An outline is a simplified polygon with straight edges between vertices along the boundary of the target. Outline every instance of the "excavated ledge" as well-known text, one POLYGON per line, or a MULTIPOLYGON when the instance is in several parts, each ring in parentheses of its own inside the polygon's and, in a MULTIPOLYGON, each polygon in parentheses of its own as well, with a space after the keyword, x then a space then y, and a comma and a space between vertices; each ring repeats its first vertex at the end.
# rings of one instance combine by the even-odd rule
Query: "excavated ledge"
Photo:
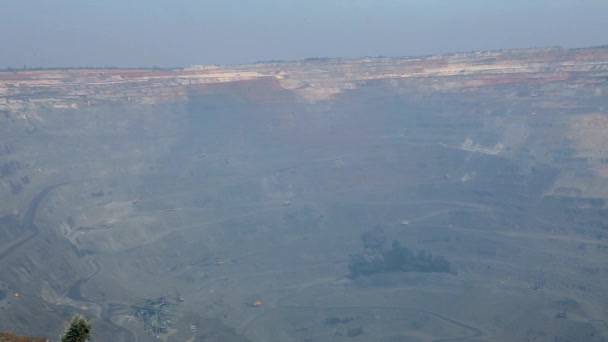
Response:
POLYGON ((307 100, 313 102, 327 100, 347 89, 353 89, 370 81, 388 79, 438 79, 445 84, 433 85, 434 89, 479 87, 513 83, 592 82, 608 77, 608 48, 596 48, 569 50, 558 48, 545 49, 529 49, 466 53, 410 58, 316 59, 294 62, 278 62, 231 66, 193 66, 180 70, 78 69, 60 70, 10 71, 0 72, 0 110, 17 115, 33 114, 39 107, 72 108, 91 105, 106 101, 133 101, 143 103, 154 103, 185 100, 190 93, 212 85, 268 79, 277 80, 280 87, 290 90, 307 100))
POLYGON ((369 340, 401 326, 404 335, 386 336, 387 340, 407 339, 411 329, 423 340, 471 338, 512 341, 541 339, 584 340, 608 336, 603 309, 608 306, 607 284, 608 148, 608 47, 570 50, 558 48, 492 51, 408 58, 317 59, 230 66, 194 66, 179 70, 103 69, 0 71, 0 329, 30 336, 58 336, 66 318, 77 311, 92 319, 95 341, 158 341, 137 311, 158 295, 170 302, 175 331, 162 337, 169 342, 214 336, 223 341, 330 340, 353 337, 369 340), (392 274, 353 281, 345 278, 349 256, 364 252, 358 237, 373 227, 383 226, 388 237, 416 250, 427 249, 448 259, 459 275, 392 274))

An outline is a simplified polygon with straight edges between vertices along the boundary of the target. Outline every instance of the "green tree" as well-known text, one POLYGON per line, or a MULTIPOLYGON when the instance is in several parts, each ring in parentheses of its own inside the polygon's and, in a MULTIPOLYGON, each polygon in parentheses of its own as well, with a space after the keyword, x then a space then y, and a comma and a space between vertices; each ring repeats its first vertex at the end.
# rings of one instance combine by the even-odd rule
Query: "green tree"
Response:
POLYGON ((91 323, 82 315, 74 315, 69 324, 60 338, 61 342, 80 342, 89 341, 90 339, 91 323))

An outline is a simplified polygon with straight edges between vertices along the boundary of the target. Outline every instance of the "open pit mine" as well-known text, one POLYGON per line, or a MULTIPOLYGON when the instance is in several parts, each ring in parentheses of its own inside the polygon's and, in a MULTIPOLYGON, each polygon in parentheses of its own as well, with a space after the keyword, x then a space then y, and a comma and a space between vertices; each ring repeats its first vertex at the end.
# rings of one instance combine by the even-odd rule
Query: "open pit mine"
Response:
POLYGON ((178 70, 116 69, 17 70, 0 71, 0 331, 56 339, 72 314, 81 313, 92 321, 94 341, 558 341, 608 341, 608 80, 608 47, 565 49, 556 47, 397 58, 321 59, 228 66, 193 66, 178 70), (425 267, 396 264, 374 268, 376 258, 407 254, 421 250, 415 260, 441 263, 445 272, 421 272, 425 267))

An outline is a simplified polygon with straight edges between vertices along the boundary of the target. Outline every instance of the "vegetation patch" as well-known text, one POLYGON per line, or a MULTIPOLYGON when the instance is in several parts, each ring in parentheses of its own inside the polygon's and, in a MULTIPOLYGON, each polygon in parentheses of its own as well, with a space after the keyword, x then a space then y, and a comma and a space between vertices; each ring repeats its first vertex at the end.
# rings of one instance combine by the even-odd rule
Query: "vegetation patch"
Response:
POLYGON ((401 245, 399 241, 394 240, 390 248, 386 248, 386 238, 381 228, 376 229, 362 235, 361 239, 365 247, 365 251, 351 256, 351 260, 348 267, 350 271, 349 278, 355 278, 361 276, 367 276, 378 273, 397 272, 439 272, 455 274, 449 261, 444 256, 433 256, 431 252, 427 250, 421 250, 415 253, 406 247, 401 245))

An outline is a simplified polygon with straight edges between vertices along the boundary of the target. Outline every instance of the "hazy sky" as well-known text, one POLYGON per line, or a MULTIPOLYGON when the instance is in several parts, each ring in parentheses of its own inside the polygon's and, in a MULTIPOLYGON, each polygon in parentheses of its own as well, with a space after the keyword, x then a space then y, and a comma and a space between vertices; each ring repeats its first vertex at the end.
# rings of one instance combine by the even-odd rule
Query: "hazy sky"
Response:
POLYGON ((541 46, 581 47, 608 44, 608 0, 213 0, 0 0, 0 30, 2 37, 0 48, 0 68, 31 66, 182 66, 194 64, 229 64, 251 62, 259 60, 290 60, 316 57, 404 56, 448 52, 541 46))

